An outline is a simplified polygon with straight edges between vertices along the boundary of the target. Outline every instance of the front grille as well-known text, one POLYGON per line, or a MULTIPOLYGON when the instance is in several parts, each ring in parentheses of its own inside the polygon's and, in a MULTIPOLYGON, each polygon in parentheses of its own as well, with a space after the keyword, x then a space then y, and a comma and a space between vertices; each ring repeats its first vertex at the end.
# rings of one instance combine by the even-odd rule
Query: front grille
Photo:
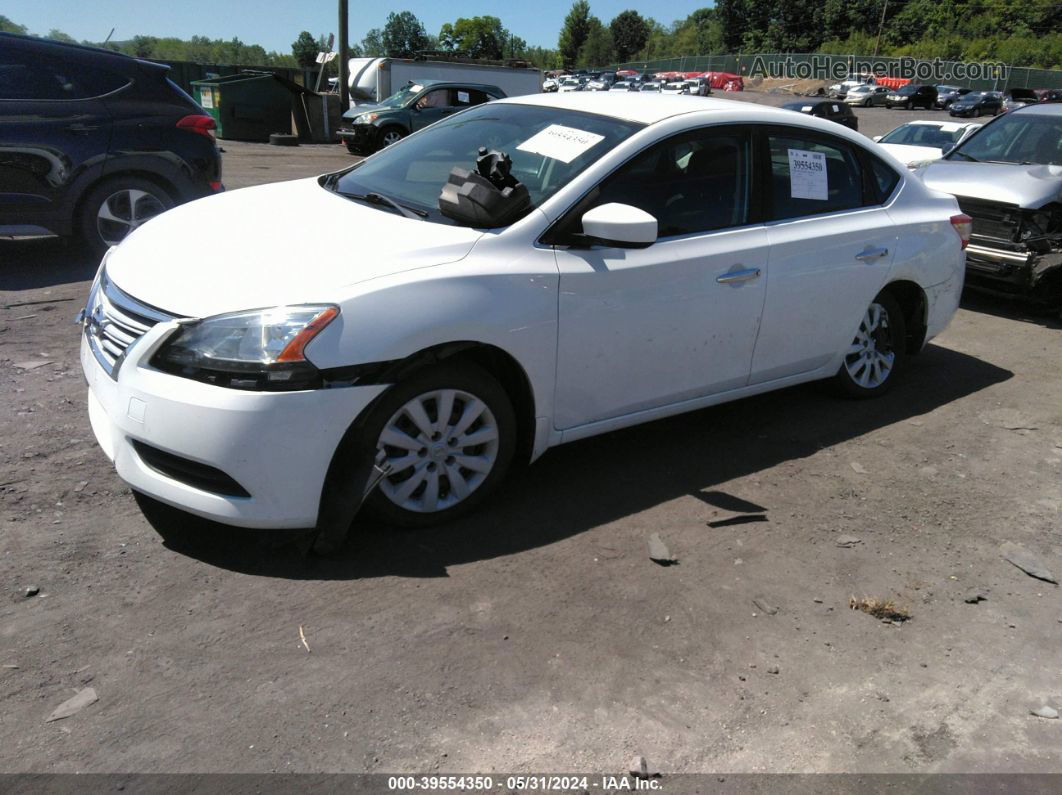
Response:
POLYGON ((85 318, 85 333, 94 356, 110 377, 116 377, 117 367, 128 349, 145 333, 158 323, 174 320, 177 316, 143 303, 125 293, 112 283, 104 270, 90 296, 85 318))

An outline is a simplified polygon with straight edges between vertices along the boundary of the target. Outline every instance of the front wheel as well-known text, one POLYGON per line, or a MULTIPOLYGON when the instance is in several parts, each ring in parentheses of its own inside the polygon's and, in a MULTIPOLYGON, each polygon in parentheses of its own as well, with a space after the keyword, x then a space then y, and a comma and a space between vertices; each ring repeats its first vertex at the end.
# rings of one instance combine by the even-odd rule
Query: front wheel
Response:
POLYGON ((380 146, 383 148, 393 145, 406 136, 406 132, 400 128, 392 126, 383 129, 380 134, 380 146))
POLYGON ((891 389, 897 374, 906 363, 906 330, 902 309, 893 297, 887 294, 880 294, 868 307, 834 380, 841 392, 849 397, 862 398, 876 397, 891 389))
POLYGON ((405 527, 420 527, 443 523, 471 511, 494 491, 503 479, 511 463, 516 445, 516 424, 513 409, 506 392, 492 376, 474 364, 432 365, 391 388, 378 404, 366 426, 365 440, 371 440, 372 449, 362 450, 361 455, 375 455, 389 471, 368 500, 366 507, 387 523, 405 527))

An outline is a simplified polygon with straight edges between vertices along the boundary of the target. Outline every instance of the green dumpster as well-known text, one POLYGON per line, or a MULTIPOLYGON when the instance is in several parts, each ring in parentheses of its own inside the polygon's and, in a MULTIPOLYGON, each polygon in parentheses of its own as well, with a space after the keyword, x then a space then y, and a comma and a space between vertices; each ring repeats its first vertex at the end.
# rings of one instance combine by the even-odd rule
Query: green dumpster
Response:
POLYGON ((302 130, 305 113, 301 96, 306 89, 273 73, 248 71, 238 74, 209 78, 191 82, 195 98, 207 113, 215 119, 217 138, 267 142, 271 133, 292 133, 294 113, 296 129, 302 130))

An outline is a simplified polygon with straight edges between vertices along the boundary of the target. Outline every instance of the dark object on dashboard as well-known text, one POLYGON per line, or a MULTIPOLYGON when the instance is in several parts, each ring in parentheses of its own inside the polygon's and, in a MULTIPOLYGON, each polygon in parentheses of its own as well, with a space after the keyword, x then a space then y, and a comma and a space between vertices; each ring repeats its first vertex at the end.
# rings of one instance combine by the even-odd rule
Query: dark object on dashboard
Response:
POLYGON ((440 211, 446 216, 464 224, 475 227, 495 227, 507 225, 522 215, 530 208, 531 202, 527 188, 511 175, 511 158, 505 153, 480 147, 474 171, 454 167, 442 189, 438 201, 440 211))

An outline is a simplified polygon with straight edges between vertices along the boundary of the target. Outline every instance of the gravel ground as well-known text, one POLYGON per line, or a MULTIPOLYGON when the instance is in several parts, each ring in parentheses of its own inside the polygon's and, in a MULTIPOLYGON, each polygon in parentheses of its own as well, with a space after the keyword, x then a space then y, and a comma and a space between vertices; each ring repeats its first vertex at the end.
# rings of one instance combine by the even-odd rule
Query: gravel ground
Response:
MULTIPOLYGON (((892 394, 873 402, 841 402, 814 384, 710 409, 558 448, 510 483, 497 500, 471 519, 427 532, 397 532, 362 524, 336 559, 303 559, 285 534, 236 530, 167 511, 143 513, 91 437, 73 322, 95 267, 77 248, 50 240, 0 243, 0 582, 0 770, 49 772, 370 771, 620 771, 639 753, 664 772, 1053 772, 1062 769, 1062 721, 1029 714, 1044 705, 1062 708, 1062 603, 1057 586, 1030 577, 1001 557, 1001 543, 1018 543, 1062 576, 1062 375, 1058 320, 997 300, 969 295, 950 328, 918 358, 892 394), (911 620, 889 623, 849 607, 851 597, 893 601, 911 620), (63 721, 44 722, 54 708, 88 686, 99 700, 63 721), (648 560, 647 538, 657 532, 679 563, 665 568, 648 560)), ((230 188, 318 173, 352 161, 339 146, 279 148, 225 142, 225 180, 230 188)), ((871 136, 928 113, 860 109, 863 131, 871 136)), ((789 97, 743 95, 773 104, 789 97)))

